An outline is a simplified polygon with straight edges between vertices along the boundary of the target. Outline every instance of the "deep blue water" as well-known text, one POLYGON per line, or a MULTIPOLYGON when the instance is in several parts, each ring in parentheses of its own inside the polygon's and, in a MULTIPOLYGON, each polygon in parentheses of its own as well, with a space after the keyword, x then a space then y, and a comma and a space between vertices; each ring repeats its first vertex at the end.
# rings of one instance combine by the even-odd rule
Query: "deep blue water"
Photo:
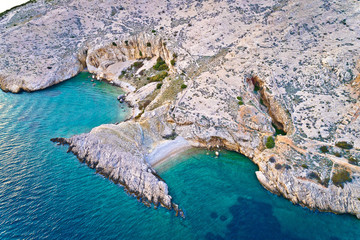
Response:
POLYGON ((116 97, 122 91, 105 83, 97 82, 94 88, 86 73, 82 73, 73 79, 48 89, 32 93, 12 94, 0 92, 0 239, 167 239, 360 239, 360 221, 351 216, 312 212, 264 190, 255 177, 256 166, 244 156, 232 152, 222 151, 219 158, 215 158, 213 153, 197 149, 191 150, 161 165, 156 169, 167 182, 175 202, 180 204, 186 214, 186 220, 174 216, 174 213, 162 208, 156 210, 146 207, 125 193, 120 186, 113 184, 82 164, 71 154, 66 152, 66 147, 54 145, 49 139, 55 137, 65 137, 89 131, 94 127, 104 123, 112 123, 123 120, 129 112, 126 106, 117 102, 116 97))

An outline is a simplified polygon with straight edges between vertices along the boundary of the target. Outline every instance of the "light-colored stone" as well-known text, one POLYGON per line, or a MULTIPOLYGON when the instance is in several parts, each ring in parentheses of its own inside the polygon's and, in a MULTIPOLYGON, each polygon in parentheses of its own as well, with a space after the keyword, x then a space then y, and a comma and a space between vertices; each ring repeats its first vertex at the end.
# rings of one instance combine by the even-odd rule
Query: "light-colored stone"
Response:
MULTIPOLYGON (((151 187, 143 190, 143 195, 153 200, 155 195, 169 200, 164 183, 149 173, 140 178, 142 172, 153 171, 144 156, 173 131, 194 146, 207 147, 219 146, 242 153, 249 157, 259 166, 258 179, 267 189, 282 195, 295 203, 325 211, 354 214, 360 217, 360 167, 349 163, 350 156, 360 159, 359 51, 360 21, 358 1, 323 0, 287 1, 264 0, 219 2, 215 1, 150 1, 146 2, 122 1, 53 0, 29 4, 7 15, 0 20, 0 86, 3 90, 15 92, 22 90, 32 91, 42 89, 72 77, 84 68, 132 92, 139 89, 125 79, 118 80, 119 73, 138 58, 162 56, 170 67, 170 76, 164 80, 160 91, 140 116, 116 127, 102 126, 94 129, 91 133, 71 138, 71 144, 78 153, 90 153, 92 161, 100 161, 105 170, 114 164, 121 168, 128 166, 123 161, 111 160, 110 151, 118 153, 117 159, 127 158, 134 162, 134 171, 129 175, 120 171, 112 173, 117 177, 125 175, 130 186, 139 189, 138 180, 152 183, 151 187), (344 169, 350 173, 352 181, 344 183, 343 188, 332 184, 332 176, 338 169, 344 169), (276 133, 272 123, 286 131, 286 136, 276 136, 275 149, 265 149, 266 138, 276 133), (346 151, 334 146, 343 139, 352 144, 355 148, 346 151), (170 66, 173 52, 177 54, 175 67, 170 66), (318 149, 322 146, 327 146, 331 152, 323 153, 318 149), (136 149, 126 154, 126 145, 136 149), (182 90, 178 85, 182 83, 188 86, 182 90), (242 97, 243 105, 239 105, 238 97, 242 97), (336 158, 335 153, 340 151, 342 156, 336 158), (254 92, 254 84, 261 88, 254 92), (116 144, 117 140, 125 144, 116 144)), ((154 83, 141 90, 153 88, 154 83)))

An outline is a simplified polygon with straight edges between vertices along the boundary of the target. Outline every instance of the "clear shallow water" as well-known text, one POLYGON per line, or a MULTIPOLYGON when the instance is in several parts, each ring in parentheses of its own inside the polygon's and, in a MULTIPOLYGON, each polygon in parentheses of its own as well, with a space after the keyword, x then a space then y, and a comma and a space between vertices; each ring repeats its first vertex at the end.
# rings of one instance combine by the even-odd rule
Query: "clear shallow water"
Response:
POLYGON ((175 201, 185 210, 187 218, 183 220, 163 208, 156 210, 145 207, 134 198, 130 197, 118 186, 103 178, 81 163, 71 154, 66 154, 66 147, 58 146, 48 140, 53 137, 65 137, 89 131, 100 124, 120 121, 125 118, 128 110, 116 101, 116 97, 122 90, 103 83, 97 83, 93 88, 87 73, 82 73, 73 79, 52 88, 33 93, 11 94, 0 92, 0 239, 152 239, 337 239, 360 239, 360 221, 350 216, 338 216, 326 213, 315 213, 294 205, 283 199, 269 193, 261 187, 255 176, 256 166, 246 158, 236 153, 222 151, 219 159, 203 150, 191 150, 161 165, 157 169, 170 186, 170 191, 175 201))

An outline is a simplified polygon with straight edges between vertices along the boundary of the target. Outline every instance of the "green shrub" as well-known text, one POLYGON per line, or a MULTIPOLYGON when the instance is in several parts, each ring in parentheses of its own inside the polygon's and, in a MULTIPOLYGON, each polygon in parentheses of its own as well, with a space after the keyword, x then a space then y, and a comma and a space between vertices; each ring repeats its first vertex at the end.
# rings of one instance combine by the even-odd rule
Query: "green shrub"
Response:
POLYGON ((183 89, 187 88, 187 85, 186 84, 182 84, 181 87, 181 89, 183 89))
POLYGON ((132 64, 134 65, 132 65, 135 69, 139 69, 140 68, 144 65, 143 62, 139 61, 136 62, 132 64))
POLYGON ((168 76, 168 73, 165 71, 162 72, 156 75, 149 78, 149 81, 152 82, 157 82, 161 81, 168 76))
POLYGON ((310 168, 307 166, 309 165, 304 164, 301 165, 301 166, 306 169, 310 168))
POLYGON ((345 149, 352 149, 353 147, 353 145, 349 143, 348 143, 345 141, 339 141, 341 142, 337 142, 335 145, 340 148, 345 149))
POLYGON ((158 83, 156 87, 158 89, 160 89, 162 87, 162 83, 158 83))
POLYGON ((334 173, 332 177, 332 181, 335 186, 343 188, 344 187, 344 183, 349 182, 353 181, 352 180, 349 172, 343 169, 340 169, 342 170, 339 170, 335 173, 334 173))
POLYGON ((176 61, 174 60, 176 59, 172 59, 170 62, 172 66, 174 66, 176 61))
POLYGON ((315 179, 319 181, 321 181, 320 177, 318 173, 311 171, 313 172, 308 173, 307 176, 307 177, 311 179, 315 179))
POLYGON ((127 72, 123 70, 122 72, 121 70, 121 73, 118 78, 120 79, 124 77, 126 73, 127 72))
POLYGON ((175 53, 173 53, 173 58, 177 58, 177 54, 175 53))
POLYGON ((334 155, 337 157, 341 157, 342 156, 340 152, 334 152, 334 155))
POLYGON ((320 149, 321 152, 324 153, 328 153, 329 151, 327 147, 328 146, 321 146, 320 149))
POLYGON ((352 156, 350 156, 348 160, 349 163, 354 165, 358 165, 359 161, 355 158, 352 156))
POLYGON ((243 101, 242 97, 240 96, 237 97, 238 103, 239 105, 243 105, 244 104, 243 101))
POLYGON ((141 51, 139 49, 139 54, 141 58, 143 55, 141 51))
POLYGON ((116 47, 118 45, 114 42, 112 42, 112 45, 116 47))
POLYGON ((128 46, 129 46, 128 41, 129 40, 125 40, 125 45, 128 46))
POLYGON ((156 33, 156 30, 152 30, 152 33, 156 33))
POLYGON ((160 65, 156 70, 159 71, 165 71, 163 70, 167 71, 169 69, 167 65, 165 64, 160 65))
POLYGON ((275 165, 275 169, 279 170, 283 167, 282 164, 276 163, 275 165))
POLYGON ((262 98, 261 97, 259 103, 264 106, 265 106, 264 102, 262 98))
POLYGON ((168 67, 165 61, 160 57, 159 56, 156 63, 153 67, 153 69, 157 70, 158 71, 168 70, 168 67))
POLYGON ((151 47, 151 43, 149 42, 147 42, 147 47, 151 47))
POLYGON ((273 148, 274 148, 275 144, 274 138, 271 136, 270 135, 267 139, 266 143, 266 147, 270 149, 273 148))

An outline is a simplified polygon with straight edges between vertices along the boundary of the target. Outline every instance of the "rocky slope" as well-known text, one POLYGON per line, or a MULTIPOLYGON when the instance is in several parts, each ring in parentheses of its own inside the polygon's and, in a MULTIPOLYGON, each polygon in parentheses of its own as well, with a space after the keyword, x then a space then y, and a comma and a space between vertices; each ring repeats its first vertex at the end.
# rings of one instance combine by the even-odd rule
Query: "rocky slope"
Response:
POLYGON ((135 107, 133 119, 115 126, 109 125, 101 126, 90 133, 67 139, 73 151, 91 166, 95 163, 113 179, 119 179, 134 192, 148 201, 171 207, 171 200, 165 184, 146 161, 147 157, 162 141, 177 136, 185 138, 194 146, 209 147, 218 145, 241 153, 252 159, 260 167, 256 175, 265 188, 312 209, 353 214, 360 218, 360 119, 359 91, 360 67, 360 6, 357 0, 317 0, 293 1, 289 0, 221 1, 122 1, 55 0, 32 3, 5 15, 0 21, 0 34, 3 40, 0 44, 0 88, 14 92, 39 90, 70 78, 86 67, 90 71, 119 85, 130 92, 127 98, 135 107), (161 82, 152 79, 160 73, 151 68, 159 56, 170 67, 161 82), (274 148, 265 147, 269 136, 275 137, 274 148), (131 168, 126 174, 120 171, 131 168))

